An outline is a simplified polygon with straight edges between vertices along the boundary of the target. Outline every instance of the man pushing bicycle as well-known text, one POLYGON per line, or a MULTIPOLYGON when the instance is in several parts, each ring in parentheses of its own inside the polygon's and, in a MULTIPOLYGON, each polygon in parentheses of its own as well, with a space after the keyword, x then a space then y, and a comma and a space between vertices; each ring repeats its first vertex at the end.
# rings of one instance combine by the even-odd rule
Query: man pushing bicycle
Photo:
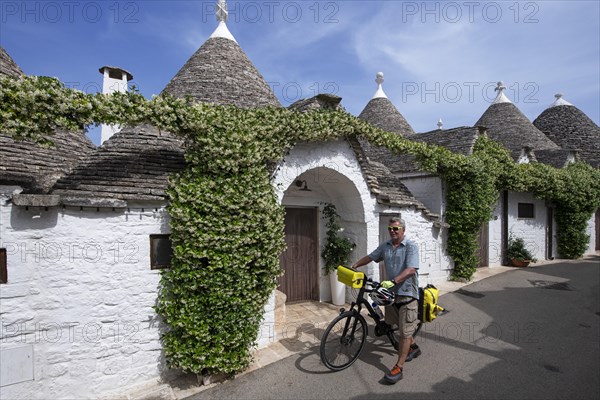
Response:
POLYGON ((394 304, 386 307, 385 312, 386 322, 398 325, 400 338, 398 349, 399 353, 397 362, 384 377, 386 381, 393 384, 402 379, 404 363, 419 356, 421 351, 414 341, 414 335, 419 325, 418 312, 419 285, 418 278, 419 260, 418 247, 415 242, 405 237, 405 222, 400 218, 394 217, 389 220, 388 231, 391 239, 382 244, 373 252, 357 261, 351 269, 359 268, 371 262, 379 262, 384 261, 387 277, 391 279, 380 283, 382 287, 387 288, 395 294, 394 304))

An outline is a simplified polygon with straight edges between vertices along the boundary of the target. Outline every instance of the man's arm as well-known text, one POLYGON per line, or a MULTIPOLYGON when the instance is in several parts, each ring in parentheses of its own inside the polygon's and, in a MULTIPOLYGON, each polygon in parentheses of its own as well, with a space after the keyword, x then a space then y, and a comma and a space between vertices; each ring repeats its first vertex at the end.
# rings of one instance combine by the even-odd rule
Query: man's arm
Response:
POLYGON ((356 269, 361 267, 373 261, 368 255, 359 260, 354 264, 353 264, 351 268, 355 270, 356 269))
POLYGON ((401 283, 412 276, 416 274, 417 270, 416 269, 411 267, 407 267, 407 268, 403 270, 400 274, 393 278, 392 280, 395 284, 399 284, 401 283))

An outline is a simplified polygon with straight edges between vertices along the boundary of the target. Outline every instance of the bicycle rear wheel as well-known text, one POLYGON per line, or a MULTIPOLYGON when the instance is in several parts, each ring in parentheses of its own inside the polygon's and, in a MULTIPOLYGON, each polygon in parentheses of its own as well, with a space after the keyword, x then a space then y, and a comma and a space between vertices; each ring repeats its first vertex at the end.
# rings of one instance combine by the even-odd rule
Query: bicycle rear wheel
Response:
POLYGON ((354 363, 359 356, 366 342, 367 332, 367 324, 363 317, 356 311, 348 311, 341 314, 332 321, 325 331, 321 340, 320 351, 320 356, 322 361, 327 368, 335 371, 339 371, 347 368, 354 363))

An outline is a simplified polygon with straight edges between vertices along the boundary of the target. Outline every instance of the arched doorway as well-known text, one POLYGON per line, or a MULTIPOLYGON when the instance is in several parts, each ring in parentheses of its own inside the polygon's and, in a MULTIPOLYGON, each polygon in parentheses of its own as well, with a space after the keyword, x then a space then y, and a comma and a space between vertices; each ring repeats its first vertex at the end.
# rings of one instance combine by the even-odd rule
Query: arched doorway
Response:
POLYGON ((284 273, 279 279, 278 289, 287 296, 286 302, 290 303, 311 300, 328 300, 330 293, 327 277, 323 277, 320 250, 323 244, 324 232, 324 224, 321 218, 320 211, 325 203, 333 203, 342 219, 341 223, 345 230, 344 234, 356 243, 365 240, 367 232, 364 217, 365 213, 360 194, 355 184, 347 177, 335 169, 327 167, 317 167, 305 171, 294 179, 284 192, 282 204, 285 208, 285 237, 287 248, 280 256, 280 265, 284 273))

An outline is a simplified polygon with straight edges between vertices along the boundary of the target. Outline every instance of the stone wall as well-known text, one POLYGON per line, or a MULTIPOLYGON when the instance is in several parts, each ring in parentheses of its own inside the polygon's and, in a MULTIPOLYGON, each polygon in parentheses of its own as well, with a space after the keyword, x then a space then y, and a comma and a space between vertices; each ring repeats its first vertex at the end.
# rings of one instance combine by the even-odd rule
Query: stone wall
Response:
MULTIPOLYGON (((547 219, 547 208, 544 200, 538 199, 529 193, 509 192, 508 209, 508 229, 509 233, 516 237, 520 237, 524 239, 526 246, 531 252, 533 256, 539 260, 546 260, 546 251, 547 245, 546 241, 547 219), (518 218, 518 203, 530 203, 534 204, 534 218, 518 218)), ((556 250, 556 244, 552 247, 556 250)), ((553 234, 553 241, 555 239, 553 234)))
POLYGON ((445 210, 443 201, 444 197, 442 190, 442 180, 436 176, 417 176, 415 177, 411 177, 403 178, 402 183, 410 190, 412 194, 426 206, 431 212, 442 216, 445 210))
POLYGON ((8 283, 0 285, 1 316, 1 341, 3 373, 8 373, 10 381, 23 382, 1 387, 2 398, 93 398, 148 382, 156 382, 165 366, 159 338, 163 327, 154 311, 160 272, 150 268, 150 234, 168 233, 168 216, 164 207, 123 210, 98 210, 94 209, 17 207, 4 202, 0 209, 0 231, 1 245, 7 251, 8 283))
POLYGON ((592 215, 592 216, 588 222, 588 224, 586 232, 590 237, 587 250, 586 249, 585 255, 592 255, 596 254, 596 239, 597 241, 596 234, 595 215, 592 215))
POLYGON ((488 230, 489 249, 488 253, 489 267, 502 266, 502 228, 503 208, 502 197, 500 196, 495 205, 491 220, 489 221, 488 230))

